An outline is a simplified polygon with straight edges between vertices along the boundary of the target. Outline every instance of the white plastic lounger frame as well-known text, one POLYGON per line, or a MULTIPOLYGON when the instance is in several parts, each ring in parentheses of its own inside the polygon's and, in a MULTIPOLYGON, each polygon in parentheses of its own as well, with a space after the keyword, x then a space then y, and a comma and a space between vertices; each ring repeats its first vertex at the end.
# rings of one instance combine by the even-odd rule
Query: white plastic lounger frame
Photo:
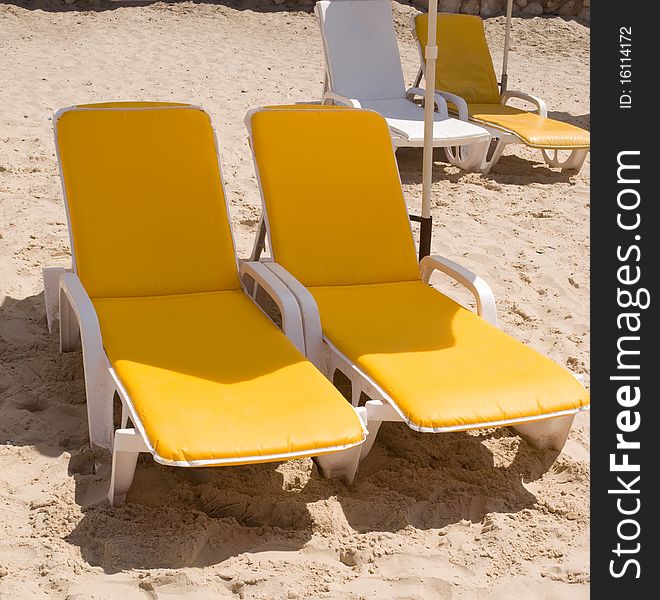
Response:
MULTIPOLYGON (((398 408, 392 398, 370 377, 335 347, 329 339, 323 335, 318 307, 310 292, 282 267, 276 263, 268 263, 264 265, 281 279, 297 299, 301 310, 307 357, 332 381, 337 369, 351 380, 351 393, 353 406, 358 406, 362 392, 371 399, 366 402, 368 437, 362 447, 361 458, 366 457, 372 446, 382 421, 393 421, 404 422, 415 431, 437 433, 505 426, 510 426, 535 448, 561 451, 569 434, 575 414, 589 408, 563 411, 518 419, 436 428, 419 427, 409 421, 398 408)), ((437 255, 424 257, 420 264, 423 280, 428 283, 432 273, 436 270, 447 275, 468 289, 474 296, 477 306, 477 314, 497 327, 495 300, 491 290, 485 281, 460 265, 446 258, 437 255)))
MULTIPOLYGON (((417 426, 405 417, 394 401, 374 380, 347 357, 323 334, 320 315, 317 304, 311 293, 290 273, 275 261, 261 263, 278 278, 291 292, 299 305, 304 335, 306 356, 331 382, 338 370, 351 381, 351 401, 354 407, 358 408, 363 393, 370 399, 365 403, 368 435, 361 448, 360 461, 368 455, 374 443, 381 424, 385 421, 404 422, 412 429, 420 432, 437 433, 460 431, 493 427, 510 426, 534 448, 561 451, 566 443, 576 413, 589 410, 589 405, 581 408, 522 418, 446 427, 430 428, 417 426)), ((419 263, 422 280, 428 284, 434 271, 443 273, 470 291, 475 300, 477 314, 498 328, 495 296, 486 281, 460 264, 439 255, 423 257, 419 263)), ((268 217, 258 165, 253 149, 253 160, 262 203, 262 216, 269 247, 271 247, 268 217)), ((251 117, 261 109, 253 109, 246 114, 245 121, 251 140, 251 117)), ((576 377, 581 384, 581 377, 576 377)))
MULTIPOLYGON (((469 116, 467 103, 462 97, 439 90, 435 91, 444 97, 456 107, 459 119, 475 123, 487 130, 492 137, 493 143, 487 152, 482 169, 482 174, 487 174, 497 162, 508 144, 524 144, 523 140, 513 132, 483 123, 472 121, 469 116)), ((580 170, 589 152, 588 148, 565 149, 561 148, 540 149, 544 160, 550 167, 565 170, 580 170), (566 152, 567 156, 561 157, 566 152)), ((503 89, 500 98, 500 103, 505 106, 513 97, 531 103, 536 107, 534 112, 543 117, 547 117, 547 106, 544 100, 535 95, 512 90, 503 89)), ((420 85, 422 78, 426 79, 426 65, 423 52, 423 47, 416 33, 415 16, 412 16, 410 22, 411 30, 416 42, 420 59, 420 66, 415 81, 415 86, 420 85)), ((505 69, 502 75, 506 75, 505 69)))
MULTIPOLYGON (((233 465, 292 459, 311 455, 308 451, 266 455, 187 461, 174 461, 160 457, 150 443, 130 397, 112 367, 104 350, 99 323, 93 304, 76 273, 76 263, 67 196, 62 175, 57 136, 57 122, 61 115, 72 110, 94 110, 74 106, 57 111, 54 118, 55 144, 67 215, 73 267, 48 267, 43 269, 44 293, 49 332, 55 320, 59 320, 61 353, 82 349, 90 444, 112 452, 112 468, 108 499, 112 507, 122 505, 133 480, 139 452, 150 452, 158 463, 170 466, 188 467, 233 465), (122 401, 121 427, 114 431, 113 400, 115 392, 122 401), (134 427, 128 427, 129 418, 134 427)), ((239 271, 242 288, 255 302, 258 288, 263 289, 278 306, 282 319, 282 330, 302 354, 306 354, 302 319, 296 299, 281 281, 260 263, 240 262, 239 271)), ((321 475, 327 478, 341 478, 351 484, 357 471, 361 448, 359 441, 355 444, 324 448, 314 459, 321 475)), ((366 427, 366 408, 354 408, 362 423, 366 427)), ((225 199, 224 180, 221 173, 221 183, 225 199)), ((160 111, 178 107, 159 107, 160 111)), ((188 105, 184 108, 203 109, 188 105)), ((107 108, 103 110, 126 110, 107 108)), ((215 138, 216 154, 218 146, 215 138)))
MULTIPOLYGON (((325 78, 322 103, 376 110, 388 120, 394 147, 423 147, 425 135, 424 109, 412 100, 416 98, 425 99, 426 91, 416 86, 406 90, 392 18, 392 9, 390 0, 321 0, 315 7, 323 40, 325 63, 325 78)), ((434 93, 436 116, 433 131, 433 147, 444 147, 450 163, 468 171, 482 170, 491 138, 486 129, 448 116, 447 100, 453 101, 453 94, 434 93)))

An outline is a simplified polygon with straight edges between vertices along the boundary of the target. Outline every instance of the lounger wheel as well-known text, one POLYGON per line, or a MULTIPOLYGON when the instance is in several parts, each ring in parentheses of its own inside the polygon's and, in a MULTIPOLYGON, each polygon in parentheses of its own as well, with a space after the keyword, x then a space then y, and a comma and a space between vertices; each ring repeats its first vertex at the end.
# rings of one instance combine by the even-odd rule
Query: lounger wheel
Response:
POLYGON ((585 160, 588 153, 588 149, 584 148, 582 149, 575 149, 571 151, 564 151, 555 149, 548 151, 544 149, 542 152, 545 162, 551 167, 555 168, 559 168, 563 170, 580 170, 585 160), (562 160, 560 153, 564 153, 569 152, 568 156, 562 160))
POLYGON ((570 415, 543 420, 518 424, 512 427, 525 441, 535 448, 541 450, 554 450, 558 452, 562 451, 569 435, 573 421, 575 415, 571 414, 570 415))
POLYGON ((449 146, 444 148, 447 159, 449 163, 462 169, 469 172, 482 170, 486 164, 486 156, 490 143, 490 139, 486 142, 481 142, 473 144, 461 146, 449 146))

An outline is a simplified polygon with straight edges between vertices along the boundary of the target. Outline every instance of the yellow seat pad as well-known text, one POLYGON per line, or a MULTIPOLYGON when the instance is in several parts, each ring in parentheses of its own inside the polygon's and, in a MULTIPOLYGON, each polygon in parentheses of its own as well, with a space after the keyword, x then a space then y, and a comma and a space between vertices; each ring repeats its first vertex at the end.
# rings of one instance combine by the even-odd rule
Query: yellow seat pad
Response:
POLYGON ((252 143, 268 220, 269 235, 275 261, 282 265, 305 286, 343 285, 411 280, 420 278, 415 249, 388 126, 384 118, 377 113, 365 110, 307 107, 302 110, 271 108, 258 111, 251 118, 252 143), (365 260, 376 253, 379 260, 365 260))
POLYGON ((590 144, 590 136, 589 132, 576 126, 549 118, 543 117, 537 114, 510 106, 499 104, 468 104, 468 111, 471 119, 478 123, 494 127, 513 134, 520 138, 528 146, 541 149, 566 149, 589 148, 590 144))
MULTIPOLYGON (((437 18, 437 36, 438 58, 436 65, 435 88, 461 96, 467 103, 470 116, 474 122, 493 127, 514 134, 530 147, 542 149, 567 149, 588 148, 590 144, 590 133, 578 127, 500 103, 500 92, 485 34, 483 20, 478 16, 459 14, 439 14, 437 18)), ((422 47, 427 46, 428 14, 420 14, 415 19, 415 33, 422 47)))
POLYGON ((340 447, 358 444, 363 440, 363 426, 350 405, 242 291, 221 291, 156 297, 100 298, 92 300, 99 319, 105 349, 111 364, 132 402, 146 435, 160 462, 186 464, 196 461, 257 462, 276 460, 276 455, 295 453, 314 455, 340 447))
POLYGON ((90 298, 153 296, 221 290, 239 289, 240 285, 212 126, 208 115, 198 108, 169 103, 122 102, 80 106, 62 113, 56 121, 56 136, 71 229, 76 271, 90 298))
POLYGON ((375 381, 392 399, 409 424, 417 429, 469 428, 577 409, 588 404, 588 393, 568 371, 514 339, 421 281, 396 283, 309 288, 319 307, 324 335, 340 351, 375 381))
MULTIPOLYGON (((437 54, 435 88, 459 95, 468 103, 487 103, 498 102, 500 94, 491 56, 487 43, 482 19, 477 16, 458 14, 446 14, 442 13, 437 16, 437 54)), ((418 41, 424 47, 428 44, 428 13, 415 16, 415 30, 418 41)))

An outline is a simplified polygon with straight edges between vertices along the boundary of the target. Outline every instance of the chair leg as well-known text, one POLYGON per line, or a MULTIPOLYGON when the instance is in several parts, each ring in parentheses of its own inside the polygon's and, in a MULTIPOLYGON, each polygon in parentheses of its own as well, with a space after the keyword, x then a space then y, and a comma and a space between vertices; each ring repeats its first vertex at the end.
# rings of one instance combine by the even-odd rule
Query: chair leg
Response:
POLYGON ((116 389, 115 384, 111 377, 105 364, 88 356, 83 355, 89 434, 91 445, 111 450, 113 446, 114 412, 114 396, 116 389))
POLYGON ((108 495, 109 504, 113 507, 121 506, 124 503, 126 495, 132 484, 139 452, 144 450, 144 444, 139 434, 133 429, 120 429, 115 432, 110 485, 108 495))
MULTIPOLYGON (((365 442, 361 445, 355 446, 346 450, 317 456, 313 458, 321 476, 326 479, 341 479, 348 485, 352 484, 358 469, 361 456, 361 449, 365 442)), ((367 415, 367 408, 358 406, 355 410, 362 423, 366 425, 367 415)))
POLYGON ((59 295, 59 310, 60 332, 60 352, 69 352, 82 349, 80 331, 77 319, 69 300, 65 293, 60 290, 59 295))
POLYGON ((541 450, 550 449, 561 452, 566 442, 575 416, 571 414, 566 416, 519 424, 512 427, 525 441, 535 448, 541 450))
POLYGON ((42 275, 44 286, 44 300, 47 319, 48 332, 52 332, 52 325, 55 320, 59 318, 59 284, 60 276, 68 270, 61 267, 47 267, 42 269, 42 275))
POLYGON ((558 150, 553 150, 551 155, 545 150, 541 150, 545 161, 550 167, 557 168, 564 170, 574 170, 579 172, 585 160, 589 150, 584 148, 582 149, 573 149, 565 160, 560 160, 558 150))
POLYGON ((322 478, 327 479, 341 479, 348 485, 352 484, 358 469, 361 453, 361 446, 356 446, 345 450, 317 456, 312 458, 316 465, 322 478))
POLYGON ((60 350, 65 353, 83 348, 83 360, 90 445, 107 449, 112 449, 113 423, 113 398, 116 388, 108 370, 107 359, 101 346, 96 347, 92 344, 88 347, 82 348, 82 339, 77 317, 66 294, 61 289, 59 294, 60 312, 60 350))
POLYGON ((252 261, 258 261, 265 248, 266 234, 266 227, 265 220, 262 214, 259 224, 257 234, 255 238, 252 253, 250 259, 252 261))
POLYGON ((393 422, 399 422, 403 420, 391 405, 381 400, 370 400, 365 404, 368 435, 365 441, 362 445, 360 460, 364 460, 371 450, 375 441, 381 425, 384 421, 393 422))
POLYGON ((369 420, 367 423, 368 434, 366 439, 361 447, 360 461, 364 460, 370 452, 374 444, 379 430, 382 423, 382 421, 369 420))
POLYGON ((495 146, 491 155, 488 159, 488 152, 486 153, 486 157, 483 164, 482 173, 484 175, 488 174, 494 164, 496 164, 499 159, 500 158, 507 143, 500 138, 496 138, 495 146))
POLYGON ((127 409, 123 402, 122 401, 121 419, 120 424, 120 428, 123 429, 127 427, 128 422, 129 418, 129 414, 127 409))
POLYGON ((445 147, 445 152, 448 160, 451 164, 469 172, 480 171, 485 167, 487 154, 490 144, 490 140, 484 142, 480 142, 464 146, 450 147, 445 147))
POLYGON ((358 408, 360 400, 362 391, 362 387, 359 385, 359 381, 355 378, 351 378, 351 393, 352 405, 358 408))
POLYGON ((423 70, 421 66, 420 66, 413 84, 413 87, 419 87, 421 83, 423 76, 423 70))

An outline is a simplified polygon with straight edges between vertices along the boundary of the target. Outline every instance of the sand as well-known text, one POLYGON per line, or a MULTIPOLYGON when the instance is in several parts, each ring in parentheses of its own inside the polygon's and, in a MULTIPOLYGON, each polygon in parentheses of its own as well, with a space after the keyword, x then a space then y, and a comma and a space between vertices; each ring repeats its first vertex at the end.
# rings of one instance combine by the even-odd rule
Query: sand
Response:
MULTIPOLYGON (((249 106, 320 98, 323 66, 320 39, 310 5, 275 5, 263 0, 214 3, 0 2, 0 597, 9 599, 258 598, 570 599, 588 597, 589 416, 580 416, 562 455, 535 451, 505 429, 432 436, 417 434, 398 424, 386 424, 352 488, 320 479, 310 460, 236 468, 187 470, 163 467, 143 455, 126 506, 112 511, 105 501, 109 457, 92 454, 88 447, 81 354, 58 354, 57 335, 47 333, 40 268, 69 261, 69 243, 51 131, 53 110, 76 103, 123 99, 179 100, 202 105, 210 111, 216 125, 239 256, 248 255, 259 214, 259 198, 242 119, 249 106)), ((502 329, 588 379, 589 161, 577 176, 544 167, 535 151, 511 147, 488 177, 460 172, 437 157, 434 178, 434 251, 459 261, 488 279, 497 295, 502 329)), ((554 18, 515 19, 509 87, 543 95, 553 115, 589 127, 589 30, 582 23, 554 18)), ((421 151, 403 149, 397 154, 410 210, 418 210, 421 193, 421 151)), ((412 84, 417 66, 417 51, 406 27, 412 6, 395 3, 395 17, 406 78, 412 84)), ((485 22, 496 63, 502 47, 503 18, 485 22)), ((465 301, 457 289, 438 279, 439 287, 465 301)))

